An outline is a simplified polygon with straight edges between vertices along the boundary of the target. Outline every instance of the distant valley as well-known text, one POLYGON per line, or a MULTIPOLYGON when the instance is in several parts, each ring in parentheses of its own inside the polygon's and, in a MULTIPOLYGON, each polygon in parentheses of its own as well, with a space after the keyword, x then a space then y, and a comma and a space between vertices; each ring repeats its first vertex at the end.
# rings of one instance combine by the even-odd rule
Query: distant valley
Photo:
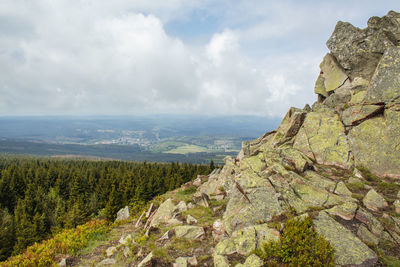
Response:
POLYGON ((21 154, 60 157, 87 157, 143 161, 152 161, 169 162, 173 161, 199 163, 206 163, 212 159, 216 162, 221 162, 226 155, 236 155, 240 149, 242 141, 254 139, 266 132, 275 128, 280 123, 280 118, 269 118, 253 116, 221 116, 217 117, 181 115, 155 115, 151 116, 141 116, 71 117, 42 116, 38 117, 0 117, 0 153, 21 154))

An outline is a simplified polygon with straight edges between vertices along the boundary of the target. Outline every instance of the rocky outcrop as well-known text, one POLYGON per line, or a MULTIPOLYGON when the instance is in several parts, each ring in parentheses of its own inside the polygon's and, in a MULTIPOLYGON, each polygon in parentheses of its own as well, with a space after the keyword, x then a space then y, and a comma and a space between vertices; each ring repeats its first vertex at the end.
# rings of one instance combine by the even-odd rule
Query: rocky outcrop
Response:
POLYGON ((139 243, 149 244, 154 253, 145 248, 136 253, 135 263, 141 266, 156 266, 164 250, 167 261, 175 266, 189 266, 193 257, 206 266, 261 266, 265 263, 253 252, 262 248, 266 242, 278 242, 285 232, 285 224, 289 218, 311 218, 317 233, 325 238, 333 246, 335 266, 385 266, 385 258, 400 264, 400 221, 396 213, 400 213, 400 129, 400 14, 392 11, 387 16, 370 18, 367 29, 359 29, 348 23, 339 22, 327 43, 330 52, 324 58, 320 66, 321 72, 314 88, 319 98, 311 107, 307 105, 304 109, 290 108, 278 128, 253 141, 243 143, 242 149, 236 158, 226 157, 224 167, 185 185, 185 189, 191 188, 197 191, 192 195, 168 193, 161 205, 150 214, 150 208, 144 228, 137 224, 138 230, 126 244, 136 248, 139 243))
MULTIPOLYGON (((400 178, 400 104, 400 47, 400 14, 392 11, 386 16, 370 18, 367 29, 359 29, 348 23, 339 22, 327 44, 330 51, 324 58, 320 66, 321 72, 315 85, 318 101, 310 108, 301 109, 291 108, 276 131, 270 132, 256 140, 243 143, 243 147, 236 160, 228 160, 220 174, 208 182, 207 188, 224 187, 228 202, 221 224, 228 234, 220 239, 214 250, 214 262, 216 266, 228 266, 231 255, 248 256, 264 242, 279 239, 280 231, 268 227, 269 223, 278 221, 284 225, 286 215, 294 212, 298 216, 312 216, 316 231, 326 238, 334 248, 336 264, 342 266, 374 266, 378 261, 377 252, 368 246, 374 246, 389 255, 397 257, 388 247, 398 247, 399 234, 394 226, 394 221, 382 212, 389 209, 395 212, 399 202, 392 200, 392 207, 385 200, 394 198, 393 194, 383 189, 382 184, 399 183, 389 178, 400 178)), ((215 189, 207 191, 215 195, 215 189)), ((246 266, 245 260, 238 266, 246 266)))

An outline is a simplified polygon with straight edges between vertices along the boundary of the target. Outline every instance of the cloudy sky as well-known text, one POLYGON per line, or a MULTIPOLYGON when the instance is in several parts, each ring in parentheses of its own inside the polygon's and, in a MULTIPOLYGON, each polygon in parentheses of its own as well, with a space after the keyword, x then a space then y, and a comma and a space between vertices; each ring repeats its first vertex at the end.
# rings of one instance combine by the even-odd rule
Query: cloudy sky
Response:
POLYGON ((93 115, 181 113, 186 114, 250 114, 273 117, 283 115, 290 106, 303 107, 305 103, 314 103, 313 86, 319 72, 318 66, 327 49, 325 44, 338 20, 347 21, 363 29, 372 15, 384 16, 389 10, 400 10, 400 2, 396 0, 373 1, 363 0, 306 0, 302 1, 290 0, 127 0, 100 1, 92 0, 0 0, 0 115, 93 115))

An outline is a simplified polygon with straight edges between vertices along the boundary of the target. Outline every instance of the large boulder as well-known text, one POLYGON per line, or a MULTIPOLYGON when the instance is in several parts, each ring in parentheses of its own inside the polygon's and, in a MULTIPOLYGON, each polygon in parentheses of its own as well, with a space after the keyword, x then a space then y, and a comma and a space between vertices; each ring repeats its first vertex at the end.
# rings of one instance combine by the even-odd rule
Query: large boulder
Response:
POLYGON ((399 141, 400 123, 400 112, 390 109, 386 109, 384 112, 384 116, 375 117, 367 120, 350 130, 349 135, 349 141, 351 145, 351 149, 354 156, 356 166, 363 166, 368 169, 373 173, 379 176, 387 176, 395 178, 400 178, 400 145, 399 141))
POLYGON ((261 221, 270 221, 274 215, 278 215, 284 212, 278 199, 278 195, 273 186, 267 180, 262 178, 256 173, 250 170, 242 171, 242 174, 236 178, 238 180, 233 183, 228 196, 229 200, 224 215, 225 230, 230 234, 235 230, 248 226, 253 225, 261 221), (264 204, 268 202, 268 206, 264 204))
POLYGON ((198 226, 186 225, 182 226, 177 226, 173 228, 175 232, 176 237, 181 238, 191 239, 195 239, 202 238, 205 234, 205 232, 203 228, 198 226))
POLYGON ((120 209, 117 213, 117 217, 115 221, 118 221, 125 220, 129 219, 130 215, 129 211, 129 207, 127 206, 123 207, 125 208, 120 209))
POLYGON ((370 86, 365 97, 365 103, 373 104, 380 103, 400 103, 400 47, 389 47, 385 52, 379 63, 376 70, 371 82, 370 86))
POLYGON ((314 221, 316 231, 327 239, 334 249, 335 259, 336 264, 344 266, 373 266, 377 261, 377 256, 374 252, 349 230, 333 219, 325 212, 321 211, 314 221))
POLYGON ((388 206, 388 204, 384 198, 373 189, 370 189, 363 199, 363 204, 369 209, 374 211, 378 211, 380 209, 384 208, 388 206))
POLYGON ((285 116, 273 137, 271 141, 272 145, 279 145, 288 141, 293 137, 296 135, 302 124, 306 116, 306 112, 303 110, 297 108, 291 107, 285 116))
POLYGON ((340 87, 344 85, 344 84, 348 79, 348 77, 342 68, 338 64, 335 59, 331 54, 327 54, 320 65, 321 73, 317 80, 315 87, 315 93, 322 95, 327 98, 329 92, 333 91, 340 87))
POLYGON ((367 29, 360 29, 346 22, 338 22, 332 35, 326 44, 337 61, 343 67, 352 81, 356 77, 361 77, 370 80, 382 55, 388 47, 393 47, 399 45, 399 20, 400 14, 395 12, 389 12, 388 15, 382 18, 374 17, 369 20, 367 29))
POLYGON ((166 223, 171 219, 172 219, 174 213, 177 208, 175 204, 173 203, 172 199, 169 198, 162 203, 156 212, 153 217, 150 225, 152 226, 156 226, 162 223, 166 223))
POLYGON ((293 147, 299 150, 309 157, 321 164, 334 165, 344 168, 349 168, 353 166, 353 161, 351 155, 350 149, 344 127, 337 114, 333 112, 309 112, 294 141, 293 147))

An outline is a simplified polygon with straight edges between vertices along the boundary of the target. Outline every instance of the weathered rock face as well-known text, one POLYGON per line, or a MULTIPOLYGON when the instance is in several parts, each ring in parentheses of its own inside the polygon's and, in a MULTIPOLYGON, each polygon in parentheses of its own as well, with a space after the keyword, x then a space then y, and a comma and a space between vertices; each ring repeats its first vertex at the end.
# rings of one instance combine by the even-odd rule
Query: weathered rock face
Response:
POLYGON ((319 95, 319 103, 313 104, 313 112, 308 113, 296 139, 295 146, 308 156, 312 154, 319 163, 350 167, 361 166, 368 168, 371 172, 381 177, 388 176, 396 178, 400 177, 400 166, 399 162, 400 154, 399 142, 400 92, 400 14, 392 11, 382 18, 374 17, 369 20, 367 29, 359 29, 348 23, 339 22, 327 43, 331 53, 327 54, 320 65, 321 73, 316 83, 314 91, 319 95), (326 129, 326 124, 333 124, 330 137, 328 132, 320 133, 319 128, 326 129), (332 145, 331 141, 335 138, 339 139, 337 145, 332 145), (328 143, 325 147, 321 143, 326 139, 328 143), (337 115, 322 114, 332 112, 337 115), (344 157, 347 148, 348 158, 344 157), (315 132, 319 134, 316 139, 315 132))
POLYGON ((387 16, 370 18, 367 29, 359 29, 348 23, 339 22, 327 44, 330 51, 324 58, 320 66, 321 72, 315 86, 315 91, 319 96, 312 109, 308 108, 301 109, 291 108, 278 128, 251 142, 244 142, 242 150, 235 160, 227 160, 222 171, 207 182, 200 191, 209 194, 216 194, 215 188, 223 187, 228 201, 221 224, 225 227, 226 235, 219 235, 214 252, 214 266, 228 266, 231 255, 250 256, 238 266, 244 266, 254 259, 259 264, 258 259, 249 255, 253 250, 259 248, 264 242, 278 240, 281 232, 270 228, 268 223, 275 222, 293 212, 298 216, 312 216, 316 230, 330 242, 335 251, 335 264, 342 266, 374 266, 378 262, 377 251, 368 246, 374 246, 385 253, 394 256, 387 248, 399 248, 400 226, 387 226, 396 224, 394 217, 383 213, 390 210, 393 214, 399 209, 399 200, 393 200, 390 204, 386 199, 397 198, 392 193, 388 194, 381 188, 374 188, 355 167, 368 170, 382 179, 386 177, 400 178, 400 46, 400 13, 390 12, 387 16))
MULTIPOLYGON (((386 266, 384 260, 386 256, 397 259, 396 265, 400 263, 400 221, 396 214, 400 212, 400 129, 400 13, 390 12, 387 16, 370 18, 367 29, 359 29, 348 23, 339 22, 327 44, 330 51, 324 58, 320 66, 321 72, 314 88, 319 100, 311 108, 307 105, 304 109, 290 108, 278 128, 253 141, 243 143, 242 150, 236 158, 227 157, 223 168, 187 184, 198 189, 189 200, 174 199, 177 195, 172 194, 152 214, 144 227, 149 240, 157 239, 157 245, 168 247, 176 241, 202 245, 197 248, 180 251, 173 266, 197 265, 189 262, 193 257, 204 260, 196 251, 201 251, 205 255, 213 255, 206 266, 230 266, 263 266, 265 262, 252 253, 268 242, 278 242, 285 231, 285 224, 288 218, 311 218, 318 234, 323 236, 333 247, 335 266, 386 266), (150 229, 163 229, 158 234, 150 229), (214 243, 214 249, 208 249, 214 243)), ((147 251, 139 255, 138 266, 149 266, 158 260, 157 255, 147 251)), ((129 240, 127 236, 120 240, 120 245, 129 240)))
POLYGON ((328 41, 327 45, 333 55, 341 66, 346 70, 351 80, 356 77, 360 76, 366 79, 370 79, 382 55, 388 47, 399 46, 399 14, 395 12, 389 12, 389 14, 383 18, 373 17, 368 21, 368 27, 365 29, 360 29, 355 27, 349 23, 343 22, 339 22, 336 26, 334 32, 328 41))

